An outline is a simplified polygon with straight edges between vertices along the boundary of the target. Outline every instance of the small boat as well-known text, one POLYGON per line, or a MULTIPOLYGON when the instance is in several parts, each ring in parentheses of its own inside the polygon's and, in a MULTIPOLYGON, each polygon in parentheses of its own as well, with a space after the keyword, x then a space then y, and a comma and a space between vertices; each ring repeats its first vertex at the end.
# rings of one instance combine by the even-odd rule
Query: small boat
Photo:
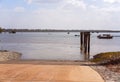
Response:
POLYGON ((112 35, 108 34, 105 34, 101 35, 96 36, 100 39, 112 39, 114 37, 112 35))
POLYGON ((11 30, 11 31, 8 32, 14 34, 17 32, 15 30, 11 30))
POLYGON ((67 32, 67 34, 70 34, 70 32, 67 32))
POLYGON ((79 35, 74 35, 77 36, 81 36, 79 35))

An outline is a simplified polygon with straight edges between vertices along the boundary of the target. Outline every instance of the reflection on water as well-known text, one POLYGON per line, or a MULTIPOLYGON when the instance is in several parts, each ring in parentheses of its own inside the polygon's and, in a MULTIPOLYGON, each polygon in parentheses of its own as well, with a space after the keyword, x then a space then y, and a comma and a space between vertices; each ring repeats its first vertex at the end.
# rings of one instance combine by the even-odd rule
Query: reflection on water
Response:
MULTIPOLYGON (((50 32, 40 33, 36 33, 28 32, 30 33, 25 33, 7 34, 0 34, 0 48, 2 49, 6 49, 8 50, 21 52, 23 55, 22 54, 22 59, 42 59, 59 60, 82 60, 84 59, 82 54, 80 54, 80 39, 81 38, 73 36, 76 34, 78 35, 80 33, 69 33, 71 34, 63 33, 54 33, 50 32)), ((91 39, 91 57, 96 54, 101 52, 110 51, 119 51, 120 49, 120 38, 118 37, 114 37, 114 38, 109 40, 105 39, 106 40, 101 39, 97 39, 96 34, 92 34, 91 39)))

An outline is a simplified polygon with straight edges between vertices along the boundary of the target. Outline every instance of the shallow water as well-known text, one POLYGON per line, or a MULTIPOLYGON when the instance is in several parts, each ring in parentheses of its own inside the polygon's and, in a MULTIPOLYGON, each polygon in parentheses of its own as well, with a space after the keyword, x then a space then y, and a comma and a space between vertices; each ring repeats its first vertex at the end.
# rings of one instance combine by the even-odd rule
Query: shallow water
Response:
MULTIPOLYGON (((0 49, 3 50, 8 50, 20 52, 23 54, 22 57, 22 59, 37 59, 54 60, 84 60, 83 54, 80 53, 80 37, 75 37, 74 35, 80 33, 72 33, 68 34, 65 32, 46 32, 40 32, 36 33, 30 32, 19 32, 15 34, 11 34, 5 33, 0 34, 0 49)), ((120 37, 113 37, 115 38, 108 40, 109 39, 102 40, 104 39, 97 39, 97 37, 95 37, 99 34, 92 34, 91 37, 91 57, 96 54, 98 53, 110 51, 119 51, 120 49, 120 37)), ((113 34, 111 35, 115 35, 117 34, 113 34)))

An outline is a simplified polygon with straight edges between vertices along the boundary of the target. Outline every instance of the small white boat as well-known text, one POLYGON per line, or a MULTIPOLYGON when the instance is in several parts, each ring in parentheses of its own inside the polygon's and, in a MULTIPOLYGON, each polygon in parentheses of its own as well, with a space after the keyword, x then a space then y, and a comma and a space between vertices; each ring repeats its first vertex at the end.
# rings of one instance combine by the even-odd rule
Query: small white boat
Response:
POLYGON ((112 35, 108 34, 105 34, 101 35, 96 36, 100 39, 112 39, 114 37, 112 35))

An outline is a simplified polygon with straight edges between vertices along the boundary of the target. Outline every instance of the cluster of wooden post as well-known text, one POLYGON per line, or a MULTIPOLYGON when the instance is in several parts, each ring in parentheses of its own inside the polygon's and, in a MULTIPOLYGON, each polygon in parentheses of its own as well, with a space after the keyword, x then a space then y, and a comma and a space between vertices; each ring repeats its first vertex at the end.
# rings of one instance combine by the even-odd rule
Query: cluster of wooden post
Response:
POLYGON ((81 50, 82 54, 86 55, 84 56, 86 61, 87 59, 88 61, 90 54, 90 32, 82 32, 81 31, 80 36, 81 50))

